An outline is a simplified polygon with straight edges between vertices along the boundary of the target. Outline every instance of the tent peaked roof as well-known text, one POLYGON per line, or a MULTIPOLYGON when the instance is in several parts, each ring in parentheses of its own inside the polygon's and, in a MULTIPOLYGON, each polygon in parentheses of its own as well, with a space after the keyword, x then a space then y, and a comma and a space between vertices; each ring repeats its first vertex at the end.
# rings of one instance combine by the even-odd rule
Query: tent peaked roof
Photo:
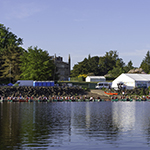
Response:
POLYGON ((105 77, 103 76, 86 76, 89 78, 104 78, 105 80, 105 77))
POLYGON ((150 74, 133 74, 125 73, 125 75, 131 78, 136 81, 150 81, 150 74))

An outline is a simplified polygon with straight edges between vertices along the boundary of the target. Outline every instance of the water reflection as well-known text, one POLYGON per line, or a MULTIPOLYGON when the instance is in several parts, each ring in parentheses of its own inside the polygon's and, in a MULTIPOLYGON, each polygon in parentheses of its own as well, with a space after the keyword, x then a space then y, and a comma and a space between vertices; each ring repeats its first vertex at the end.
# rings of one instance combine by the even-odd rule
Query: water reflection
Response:
POLYGON ((145 140, 145 142, 149 147, 150 145, 150 103, 148 102, 143 102, 141 103, 136 103, 136 122, 135 126, 138 130, 138 131, 142 136, 145 140))
POLYGON ((90 103, 86 103, 86 127, 89 128, 90 128, 90 105, 89 107, 90 103))
POLYGON ((133 130, 135 125, 135 102, 124 102, 126 103, 122 102, 117 102, 112 103, 112 111, 113 123, 119 130, 120 131, 124 132, 126 131, 133 130))
POLYGON ((55 149, 59 148, 68 150, 73 149, 93 149, 104 148, 111 149, 120 147, 127 148, 136 148, 139 146, 145 147, 149 147, 150 139, 150 102, 63 102, 57 103, 0 103, 0 149, 39 149, 37 148, 46 149, 55 149))
POLYGON ((91 103, 79 104, 81 103, 76 104, 77 108, 75 106, 75 109, 72 109, 72 114, 71 118, 72 122, 71 127, 72 125, 72 134, 77 136, 82 135, 82 137, 84 136, 90 139, 85 139, 90 142, 90 141, 93 137, 95 141, 108 141, 108 142, 112 141, 116 141, 118 130, 117 128, 113 126, 112 115, 112 103, 108 102, 104 102, 106 103, 91 103), (76 109, 78 108, 79 110, 76 109))

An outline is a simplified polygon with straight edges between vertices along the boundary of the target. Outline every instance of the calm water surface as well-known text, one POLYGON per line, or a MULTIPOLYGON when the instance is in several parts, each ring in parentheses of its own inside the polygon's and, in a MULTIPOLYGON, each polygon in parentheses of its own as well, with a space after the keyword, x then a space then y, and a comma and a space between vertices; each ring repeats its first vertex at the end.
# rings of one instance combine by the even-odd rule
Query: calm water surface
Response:
POLYGON ((0 103, 0 150, 7 149, 42 149, 55 150, 59 149, 66 150, 94 150, 105 149, 109 150, 116 149, 150 149, 150 102, 67 102, 45 103, 17 103, 0 103))

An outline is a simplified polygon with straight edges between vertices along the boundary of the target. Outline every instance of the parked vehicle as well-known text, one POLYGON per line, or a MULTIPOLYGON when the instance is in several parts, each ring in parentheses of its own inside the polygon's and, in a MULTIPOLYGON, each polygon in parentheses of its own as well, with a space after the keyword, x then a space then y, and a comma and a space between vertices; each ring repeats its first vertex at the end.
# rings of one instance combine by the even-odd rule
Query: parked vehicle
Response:
POLYGON ((16 86, 54 86, 54 81, 40 81, 26 80, 19 80, 13 85, 16 86))
POLYGON ((107 88, 107 89, 111 88, 111 82, 98 82, 95 88, 98 89, 107 88))
POLYGON ((16 86, 33 86, 33 80, 19 80, 13 85, 16 86))

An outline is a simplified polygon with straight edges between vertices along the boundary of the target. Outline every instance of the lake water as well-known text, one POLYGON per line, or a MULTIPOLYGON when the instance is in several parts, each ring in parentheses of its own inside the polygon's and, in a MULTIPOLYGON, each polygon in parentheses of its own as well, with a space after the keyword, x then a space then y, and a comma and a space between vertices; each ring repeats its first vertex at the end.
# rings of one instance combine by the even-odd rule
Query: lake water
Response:
POLYGON ((4 103, 0 103, 0 150, 11 149, 35 149, 62 150, 97 150, 102 149, 106 150, 121 149, 150 149, 150 102, 66 102, 44 103, 40 103, 36 102, 32 103, 4 103))

